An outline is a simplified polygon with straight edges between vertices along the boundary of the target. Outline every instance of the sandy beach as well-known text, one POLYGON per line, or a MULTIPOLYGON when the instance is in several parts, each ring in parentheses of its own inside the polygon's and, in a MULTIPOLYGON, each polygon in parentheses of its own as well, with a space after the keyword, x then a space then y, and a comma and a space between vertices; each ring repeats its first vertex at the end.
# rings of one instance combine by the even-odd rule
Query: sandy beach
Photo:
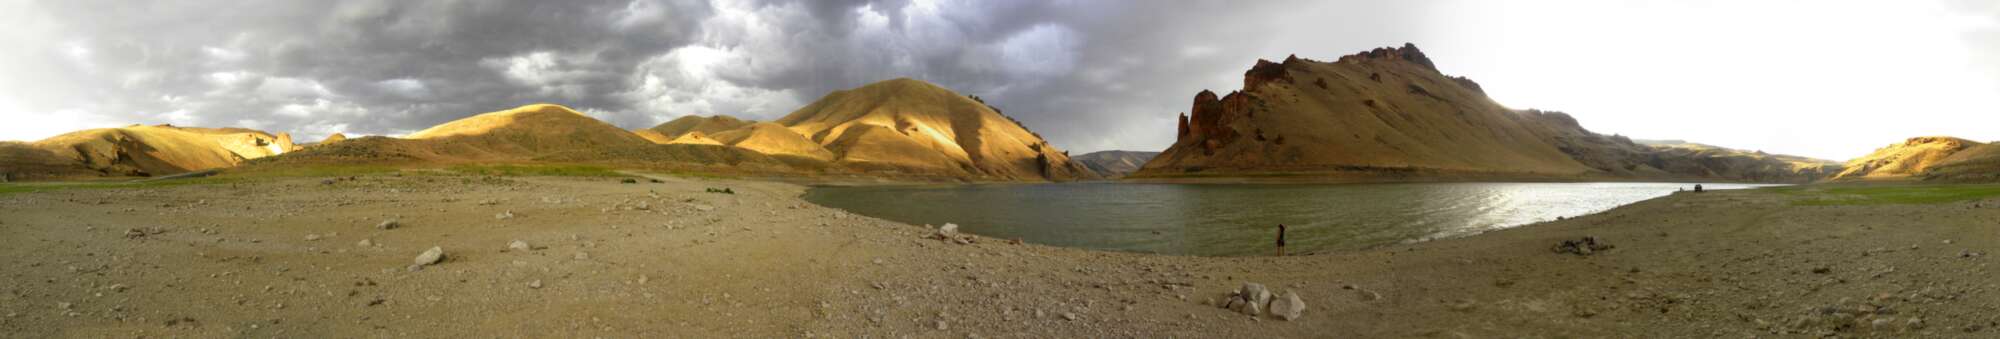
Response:
POLYGON ((973 237, 970 245, 931 238, 933 229, 855 215, 798 200, 807 187, 795 183, 659 176, 624 184, 619 178, 499 177, 406 172, 339 178, 241 179, 171 187, 51 190, 0 194, 0 273, 7 291, 0 298, 0 331, 6 337, 1113 337, 1975 337, 2000 335, 2000 301, 1989 254, 2000 246, 2000 198, 1921 204, 1822 205, 1799 202, 1834 195, 1816 187, 1675 194, 1600 213, 1466 237, 1357 251, 1286 257, 1194 257, 1089 251, 973 237), (1298 319, 1247 315, 1217 306, 1248 281, 1298 295, 1306 306, 1298 319), (1609 248, 1564 253, 1551 248, 1590 236, 1609 248), (445 251, 440 263, 416 266, 413 259, 434 246, 445 251))

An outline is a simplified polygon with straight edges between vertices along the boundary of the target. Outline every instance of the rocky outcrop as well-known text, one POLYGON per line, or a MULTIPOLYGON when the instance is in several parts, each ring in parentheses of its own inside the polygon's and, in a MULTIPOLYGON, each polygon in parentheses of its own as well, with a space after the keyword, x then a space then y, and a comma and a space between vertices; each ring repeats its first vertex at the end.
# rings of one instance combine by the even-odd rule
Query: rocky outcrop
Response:
POLYGON ((1623 136, 1597 134, 1584 129, 1573 117, 1558 112, 1516 111, 1493 102, 1476 81, 1440 73, 1430 58, 1412 44, 1394 48, 1379 48, 1345 56, 1332 63, 1290 56, 1281 62, 1259 60, 1245 73, 1244 89, 1223 95, 1207 90, 1197 93, 1177 132, 1176 142, 1132 176, 1141 178, 1271 176, 1339 177, 1345 180, 1422 180, 1426 177, 1532 178, 1541 179, 1631 178, 1795 182, 1812 181, 1838 169, 1838 164, 1805 158, 1736 151, 1722 148, 1681 148, 1640 145, 1623 136))

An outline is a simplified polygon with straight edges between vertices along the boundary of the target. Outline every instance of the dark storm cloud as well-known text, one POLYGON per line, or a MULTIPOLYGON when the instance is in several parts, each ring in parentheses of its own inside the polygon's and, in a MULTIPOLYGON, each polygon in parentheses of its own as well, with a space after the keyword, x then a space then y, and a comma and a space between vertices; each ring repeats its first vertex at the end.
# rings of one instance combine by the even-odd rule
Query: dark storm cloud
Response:
MULTIPOLYGON (((32 44, 50 52, 39 62, 63 66, 66 76, 48 76, 47 93, 15 104, 36 112, 85 112, 113 121, 247 127, 293 132, 308 140, 330 133, 400 134, 473 114, 535 102, 553 102, 572 106, 625 128, 644 127, 686 114, 731 114, 756 119, 775 119, 831 91, 897 77, 919 78, 986 99, 1064 148, 1085 151, 1111 148, 1156 149, 1171 141, 1173 114, 1184 110, 1193 92, 1206 88, 1230 90, 1256 57, 1276 57, 1263 34, 1289 24, 1269 19, 1295 5, 1272 2, 946 1, 649 1, 201 1, 141 2, 135 1, 35 1, 21 16, 49 18, 32 44)), ((1307 40, 1344 50, 1369 46, 1314 38, 1307 40)))

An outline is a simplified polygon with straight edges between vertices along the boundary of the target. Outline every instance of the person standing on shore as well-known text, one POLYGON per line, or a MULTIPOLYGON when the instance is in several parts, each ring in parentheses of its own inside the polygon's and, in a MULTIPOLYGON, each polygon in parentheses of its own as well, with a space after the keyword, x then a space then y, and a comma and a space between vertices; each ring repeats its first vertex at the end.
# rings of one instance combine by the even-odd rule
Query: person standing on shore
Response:
POLYGON ((1284 250, 1285 244, 1285 240, 1286 226, 1283 224, 1278 224, 1278 233, 1276 241, 1277 256, 1285 256, 1284 250))

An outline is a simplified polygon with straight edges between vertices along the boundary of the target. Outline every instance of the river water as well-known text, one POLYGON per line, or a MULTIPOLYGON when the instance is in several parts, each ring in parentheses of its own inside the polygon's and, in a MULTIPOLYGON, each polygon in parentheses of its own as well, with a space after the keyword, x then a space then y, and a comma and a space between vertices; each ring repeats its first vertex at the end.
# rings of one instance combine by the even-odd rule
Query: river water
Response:
MULTIPOLYGON (((1618 206, 1666 195, 1693 183, 1613 183, 1411 183, 1389 184, 1139 184, 1117 183, 816 187, 804 194, 807 201, 865 215, 912 224, 958 224, 962 231, 1003 239, 1018 238, 1031 243, 1107 250, 1213 256, 1272 254, 1278 224, 1287 225, 1287 252, 1292 253, 1369 248, 1382 245, 1475 234, 1485 231, 1598 212, 1618 206)), ((1767 185, 1704 184, 1707 189, 1742 189, 1767 185)))

